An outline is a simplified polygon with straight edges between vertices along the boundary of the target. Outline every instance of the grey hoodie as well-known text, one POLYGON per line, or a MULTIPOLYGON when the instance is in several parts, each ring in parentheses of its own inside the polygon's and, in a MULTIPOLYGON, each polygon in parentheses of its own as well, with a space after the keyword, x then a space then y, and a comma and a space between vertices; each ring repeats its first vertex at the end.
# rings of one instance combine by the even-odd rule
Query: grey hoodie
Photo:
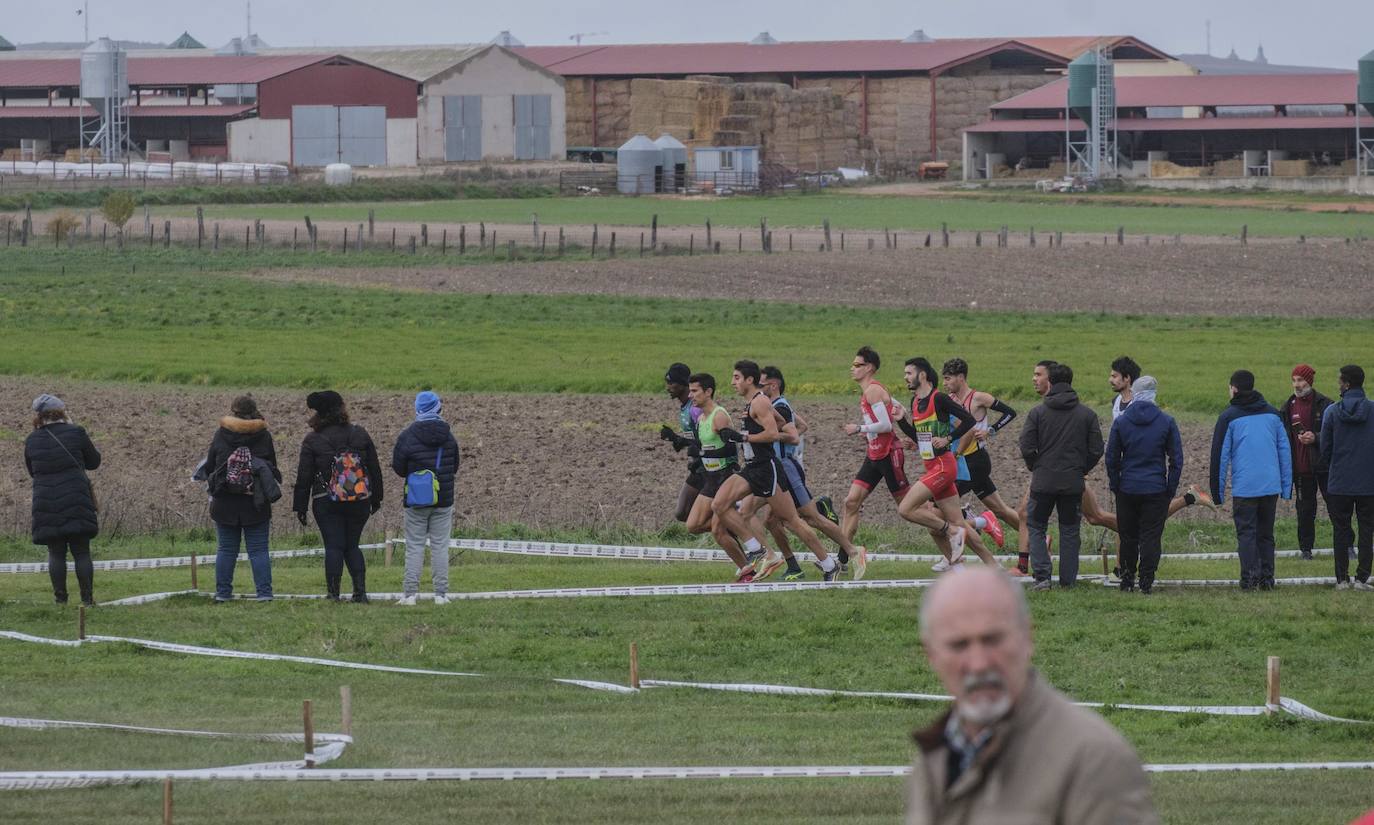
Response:
POLYGON ((1043 403, 1030 411, 1019 438, 1019 446, 1027 467, 1032 471, 1031 492, 1043 494, 1081 494, 1084 489, 1084 476, 1103 458, 1104 446, 1097 414, 1081 403, 1070 384, 1057 384, 1052 386, 1043 403))

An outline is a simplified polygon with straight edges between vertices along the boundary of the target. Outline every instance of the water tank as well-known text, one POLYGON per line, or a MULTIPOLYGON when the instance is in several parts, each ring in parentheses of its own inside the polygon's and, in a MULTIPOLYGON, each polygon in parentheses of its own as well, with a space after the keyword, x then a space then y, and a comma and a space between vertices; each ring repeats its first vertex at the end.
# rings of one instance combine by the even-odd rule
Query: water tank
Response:
POLYGON ((642 134, 637 134, 619 148, 617 155, 617 187, 620 192, 626 194, 652 194, 655 190, 655 181, 656 169, 662 164, 662 152, 655 142, 642 134))
POLYGON ((1370 51, 1358 61, 1358 74, 1357 107, 1362 106, 1374 116, 1374 51, 1370 51))
POLYGON ((102 37, 95 41, 82 52, 81 61, 80 96, 99 109, 99 102, 108 99, 124 100, 130 95, 127 74, 127 56, 110 38, 102 37))
POLYGON ((1068 69, 1069 86, 1068 91, 1068 106, 1071 114, 1086 123, 1092 123, 1092 106, 1097 83, 1098 59, 1097 52, 1089 51, 1070 62, 1068 69))
POLYGON ((661 154, 658 191, 674 192, 686 186, 687 156, 687 149, 685 145, 669 134, 663 134, 654 141, 661 154))

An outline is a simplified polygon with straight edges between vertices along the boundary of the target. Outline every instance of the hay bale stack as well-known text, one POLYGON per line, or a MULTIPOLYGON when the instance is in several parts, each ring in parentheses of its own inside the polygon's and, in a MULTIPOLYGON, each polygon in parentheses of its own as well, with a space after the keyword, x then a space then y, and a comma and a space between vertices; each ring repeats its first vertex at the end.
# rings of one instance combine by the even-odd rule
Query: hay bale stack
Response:
POLYGON ((1308 160, 1275 160, 1272 165, 1271 174, 1276 177, 1307 177, 1312 175, 1313 164, 1308 160))
POLYGON ((1150 178, 1194 178, 1208 176, 1209 167, 1194 167, 1182 166, 1166 160, 1150 162, 1150 178))
POLYGON ((734 83, 733 79, 727 76, 715 75, 704 75, 687 75, 684 79, 688 81, 716 85, 729 85, 734 83))
POLYGON ((631 81, 627 79, 603 80, 596 82, 596 145, 619 145, 629 139, 633 134, 630 130, 630 115, 632 106, 631 81))
POLYGON ((1243 159, 1233 159, 1229 160, 1218 161, 1213 164, 1213 175, 1217 177, 1244 177, 1244 163, 1243 159))

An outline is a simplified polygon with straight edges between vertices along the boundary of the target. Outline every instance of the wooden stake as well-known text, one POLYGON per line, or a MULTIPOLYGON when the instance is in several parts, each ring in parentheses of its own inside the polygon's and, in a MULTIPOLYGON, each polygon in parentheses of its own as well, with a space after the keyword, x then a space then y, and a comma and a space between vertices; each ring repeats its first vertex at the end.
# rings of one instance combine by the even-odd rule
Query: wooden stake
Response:
POLYGON ((640 689, 639 669, 637 643, 632 642, 630 646, 630 686, 636 690, 640 689))
POLYGON ((196 553, 192 550, 191 555, 191 581, 192 589, 198 591, 198 558, 196 553))
POLYGON ((341 721, 342 733, 348 736, 352 736, 352 704, 351 687, 347 685, 340 686, 341 708, 341 721))
POLYGON ((163 798, 162 819, 163 825, 172 825, 173 821, 173 781, 171 777, 165 777, 163 785, 163 798))
POLYGON ((78 640, 85 640, 86 636, 86 609, 85 605, 80 605, 78 608, 78 640))
POLYGON ((1108 554, 1105 543, 1103 541, 1100 546, 1103 573, 1104 577, 1108 577, 1110 571, 1108 558, 1108 554))
POLYGON ((305 755, 305 768, 315 768, 314 749, 314 733, 312 701, 307 699, 303 701, 303 719, 305 755))
POLYGON ((1267 661, 1267 681, 1266 714, 1271 715, 1279 706, 1281 700, 1280 681, 1280 656, 1268 656, 1267 661))
POLYGON ((384 566, 389 567, 392 565, 393 553, 393 547, 394 535, 392 531, 388 530, 385 532, 384 551, 384 566))

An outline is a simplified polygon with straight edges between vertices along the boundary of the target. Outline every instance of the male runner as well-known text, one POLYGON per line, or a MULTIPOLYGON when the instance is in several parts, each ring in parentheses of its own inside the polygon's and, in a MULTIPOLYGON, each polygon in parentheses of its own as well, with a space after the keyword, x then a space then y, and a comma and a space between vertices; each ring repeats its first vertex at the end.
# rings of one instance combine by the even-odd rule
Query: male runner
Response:
MULTIPOLYGON (((701 411, 692 402, 688 386, 691 372, 687 365, 675 362, 669 367, 665 376, 665 386, 667 394, 679 403, 677 429, 665 424, 660 431, 660 438, 670 442, 675 451, 680 452, 696 444, 696 420, 701 411)), ((676 521, 686 522, 692 507, 697 498, 703 483, 702 460, 697 456, 692 456, 689 450, 688 474, 679 493, 675 514, 676 521)))
MULTIPOLYGON (((802 461, 806 423, 784 396, 785 380, 781 371, 775 366, 765 366, 762 371, 762 389, 783 421, 795 429, 795 444, 786 437, 789 427, 784 427, 784 438, 774 444, 776 454, 781 463, 793 502, 802 520, 832 540, 847 554, 856 560, 853 580, 862 579, 866 571, 866 552, 846 538, 838 523, 827 518, 819 509, 819 498, 814 498, 807 487, 802 461)), ((770 509, 770 515, 766 524, 777 545, 788 559, 789 572, 784 578, 790 580, 800 577, 800 568, 795 566, 781 521, 770 509)))
MULTIPOLYGON (((946 558, 952 562, 962 555, 966 536, 973 533, 972 527, 967 525, 959 505, 959 494, 956 486, 957 462, 949 447, 974 428, 977 423, 972 414, 948 396, 936 390, 937 377, 933 366, 923 356, 906 360, 904 372, 908 388, 913 392, 910 407, 898 422, 899 427, 916 445, 924 465, 924 474, 910 489, 899 505, 898 512, 904 519, 928 528, 933 536, 947 538, 949 545, 946 558), (951 429, 951 417, 961 422, 951 429), (922 506, 934 502, 935 509, 922 506)), ((972 547, 986 565, 1001 569, 994 557, 977 540, 972 547)))
POLYGON ((764 549, 762 537, 744 514, 736 510, 734 505, 751 495, 767 499, 772 513, 803 541, 815 556, 825 582, 835 581, 839 574, 839 565, 826 552, 813 530, 802 521, 787 491, 786 480, 772 445, 783 437, 778 425, 779 416, 768 399, 758 388, 761 370, 754 361, 742 360, 735 363, 732 384, 738 394, 747 399, 743 433, 732 430, 717 431, 725 440, 742 444, 745 464, 740 473, 725 480, 712 503, 712 509, 720 526, 732 534, 744 537, 745 557, 764 549))
POLYGON ((732 432, 729 414, 713 400, 717 382, 711 374, 697 373, 689 377, 689 390, 692 403, 700 410, 695 426, 695 434, 703 467, 702 486, 686 520, 687 529, 693 533, 711 532, 717 542, 737 566, 737 582, 753 581, 754 572, 739 543, 729 531, 723 528, 713 512, 712 504, 722 485, 738 471, 735 446, 726 442, 721 432, 732 432))
MULTIPOLYGON (((955 454, 963 460, 968 472, 968 480, 956 483, 961 497, 971 492, 998 519, 1018 530, 1020 522, 1015 511, 999 495, 991 477, 991 459, 985 445, 986 440, 993 437, 1016 417, 1016 411, 987 392, 977 391, 970 387, 967 380, 968 364, 963 358, 954 358, 945 362, 941 371, 945 392, 973 415, 977 425, 958 442, 955 454), (989 422, 989 411, 1000 413, 1000 417, 994 422, 989 422)), ((999 547, 1002 543, 1000 526, 990 522, 989 529, 999 547)))
MULTIPOLYGON (((867 442, 865 459, 852 483, 842 508, 841 528, 844 538, 860 552, 855 558, 856 572, 866 566, 866 550, 861 546, 853 545, 863 503, 879 481, 885 482, 890 493, 899 504, 911 488, 905 474, 903 450, 893 431, 893 420, 898 407, 885 387, 874 378, 881 362, 879 354, 870 347, 864 346, 857 351, 850 368, 851 377, 860 387, 861 424, 843 424, 844 432, 850 435, 862 434, 867 442)), ((846 550, 840 549, 841 563, 845 562, 846 550)))

